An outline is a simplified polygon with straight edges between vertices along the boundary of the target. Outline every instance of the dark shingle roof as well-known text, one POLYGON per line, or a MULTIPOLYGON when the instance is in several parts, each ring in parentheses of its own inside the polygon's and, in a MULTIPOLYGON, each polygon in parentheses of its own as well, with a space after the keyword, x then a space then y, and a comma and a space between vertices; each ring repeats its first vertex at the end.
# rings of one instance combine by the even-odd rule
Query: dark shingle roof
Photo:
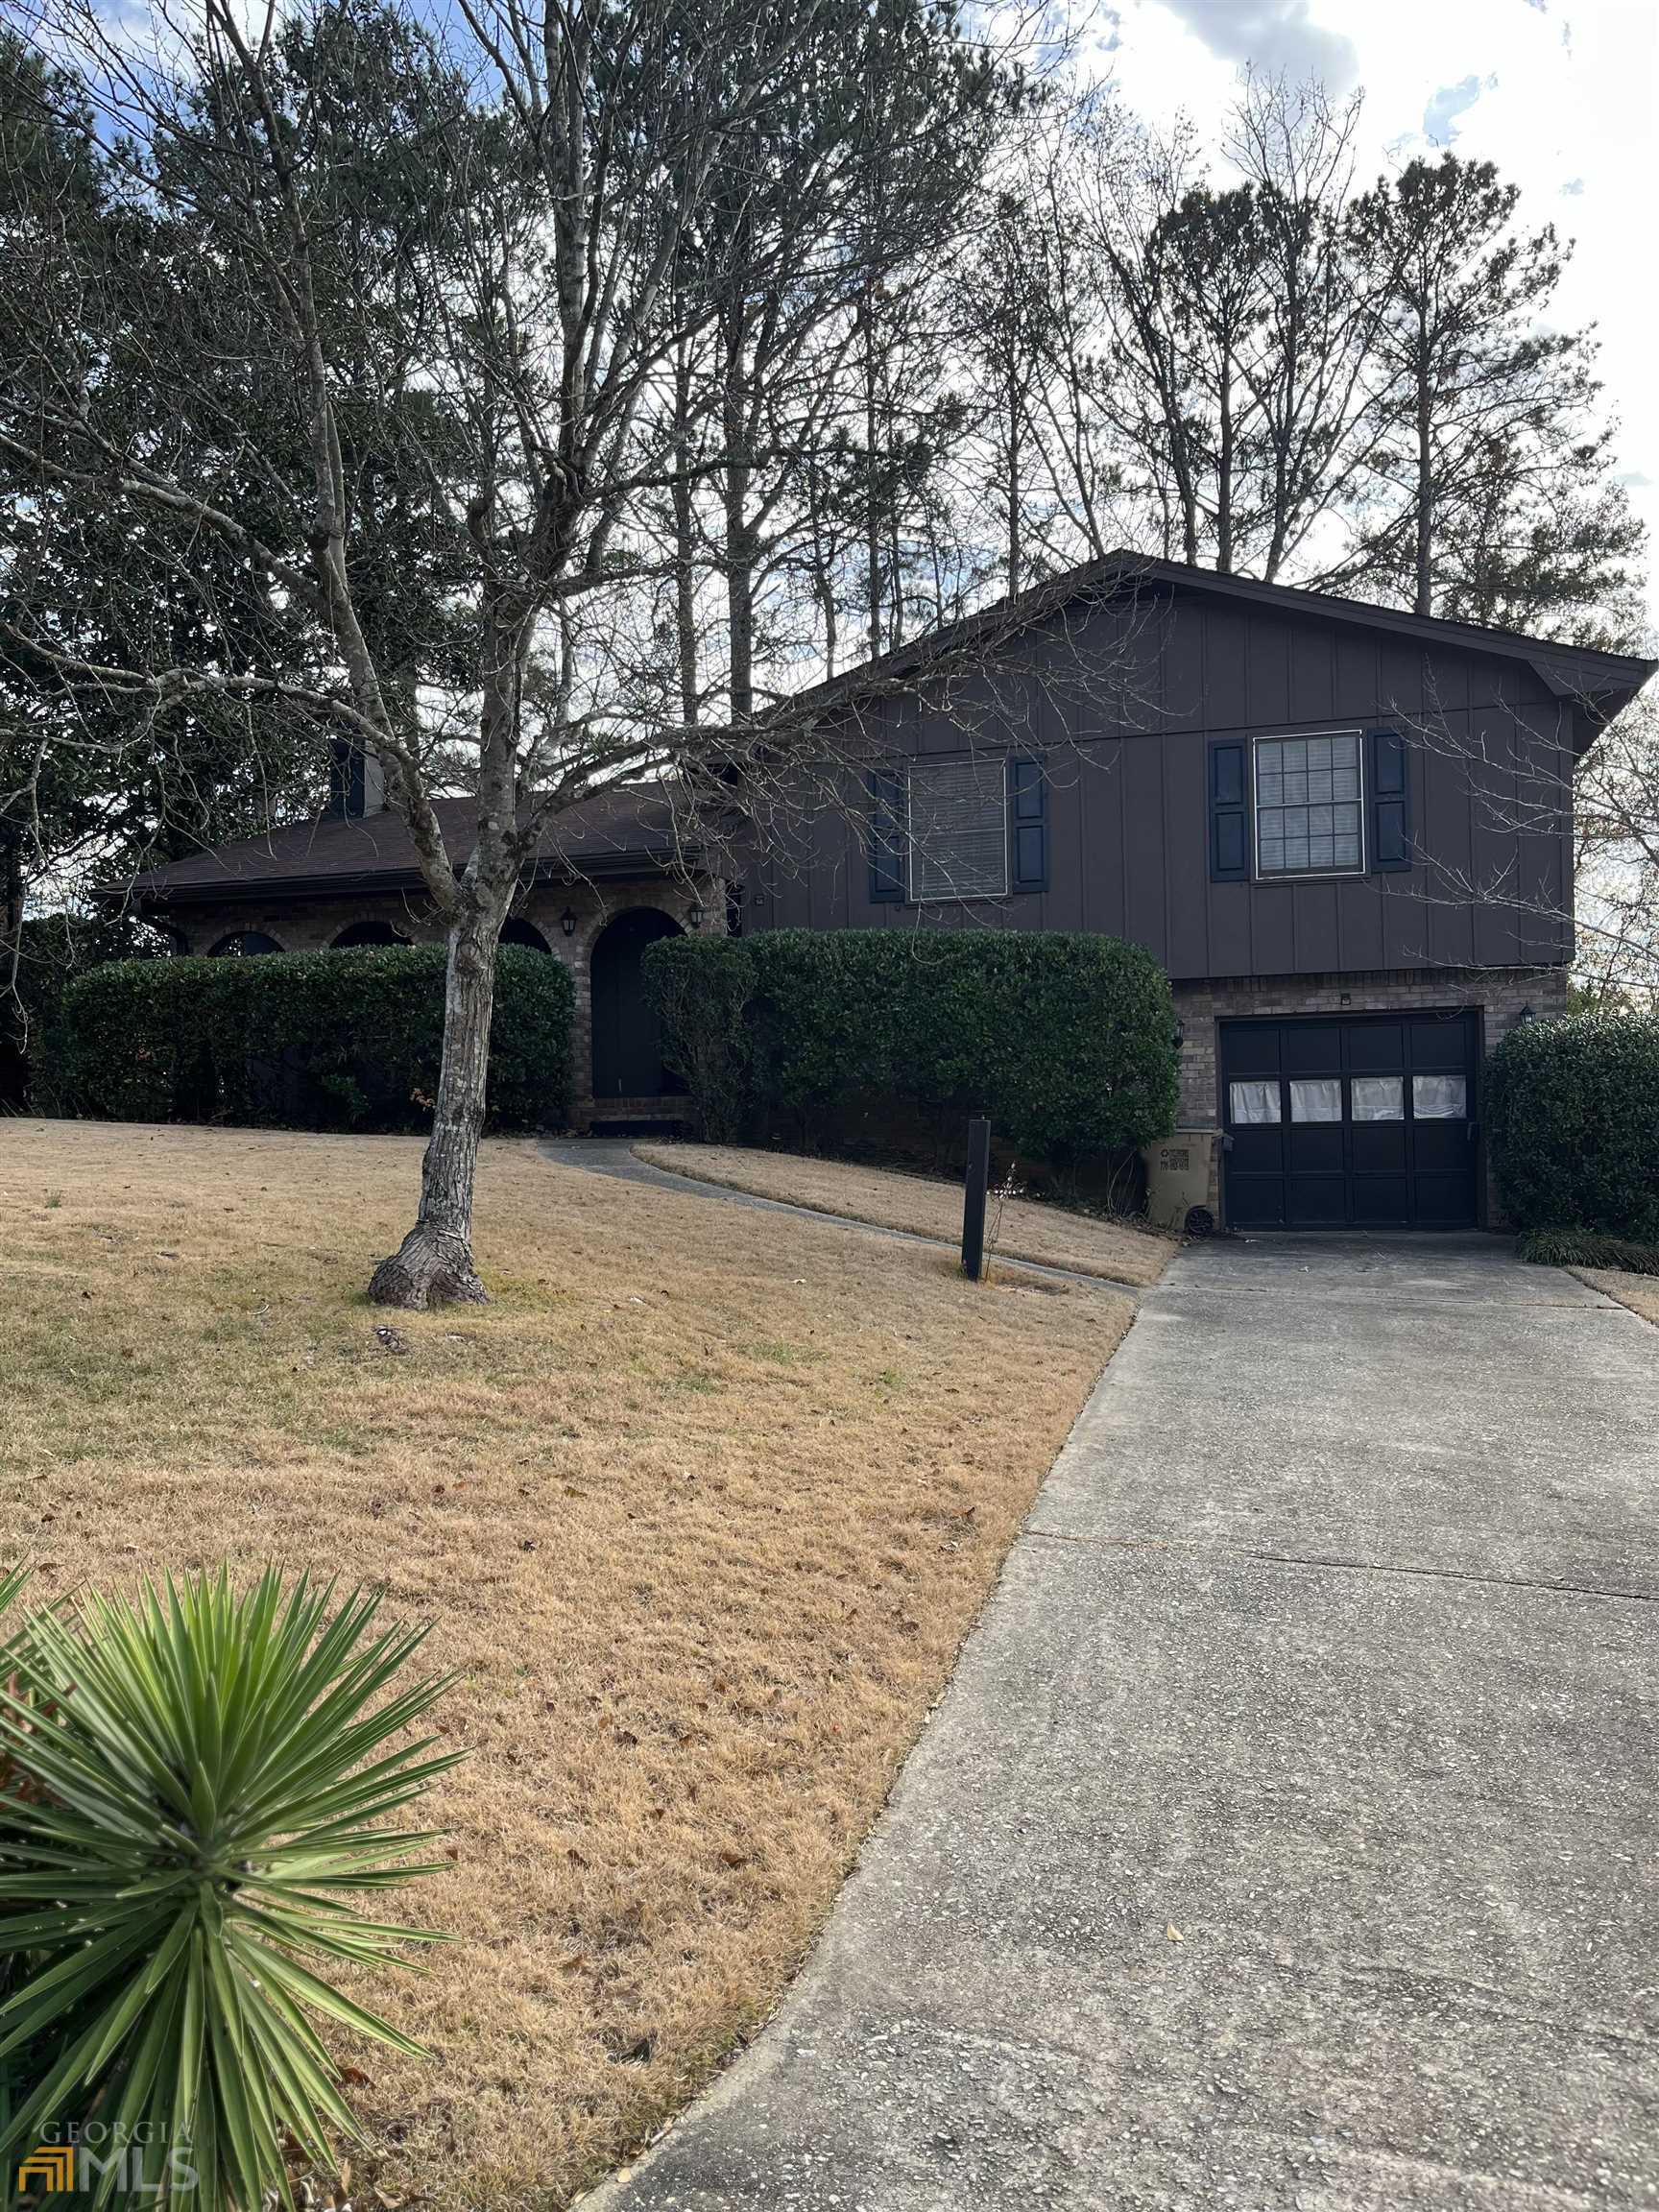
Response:
MULTIPOLYGON (((303 821, 145 872, 127 885, 107 887, 105 896, 132 896, 148 905, 280 894, 419 888, 421 871, 402 815, 390 809, 349 821, 333 815, 303 821)), ((556 878, 660 871, 680 855, 671 805, 661 785, 617 785, 595 793, 549 820, 538 845, 537 872, 556 878)), ((454 866, 465 866, 475 839, 475 810, 469 799, 452 798, 434 802, 454 866)))

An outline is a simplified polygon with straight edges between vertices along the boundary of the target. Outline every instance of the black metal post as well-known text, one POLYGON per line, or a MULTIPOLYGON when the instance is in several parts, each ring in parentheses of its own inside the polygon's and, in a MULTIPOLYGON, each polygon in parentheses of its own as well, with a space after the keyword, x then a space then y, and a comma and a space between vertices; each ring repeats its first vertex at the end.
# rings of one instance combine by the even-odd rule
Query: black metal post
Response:
POLYGON ((961 1263, 964 1274, 972 1281, 978 1282, 983 1274, 985 1223, 990 1155, 990 1118, 979 1116, 969 1120, 961 1263))

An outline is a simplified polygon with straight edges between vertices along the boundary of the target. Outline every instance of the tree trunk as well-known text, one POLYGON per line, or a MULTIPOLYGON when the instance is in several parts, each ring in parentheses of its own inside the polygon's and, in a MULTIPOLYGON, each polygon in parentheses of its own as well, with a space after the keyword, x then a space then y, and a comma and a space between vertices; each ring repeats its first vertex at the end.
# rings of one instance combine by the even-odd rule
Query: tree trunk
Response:
POLYGON ((688 344, 682 339, 675 355, 674 473, 673 492, 677 641, 683 722, 687 732, 696 728, 700 717, 700 686, 695 598, 696 580, 693 493, 688 451, 691 404, 691 376, 688 344))
POLYGON ((1416 441, 1417 487, 1415 527, 1415 611, 1420 616, 1433 614, 1432 562, 1434 490, 1432 461, 1432 375, 1426 321, 1420 315, 1416 370, 1416 441))
POLYGON ((377 1264, 368 1291, 372 1303, 421 1311, 445 1303, 486 1303, 486 1293, 474 1267, 471 1249, 471 1219, 476 1163, 486 1101, 486 1078, 500 918, 469 908, 449 931, 443 1057, 432 1133, 423 1160, 421 1202, 417 1221, 397 1251, 377 1264))
POLYGON ((748 447, 748 397, 740 349, 746 341, 740 322, 728 353, 723 399, 723 426, 727 448, 724 487, 725 536, 729 640, 729 680, 731 717, 734 724, 747 722, 753 714, 753 671, 755 549, 748 509, 751 473, 748 447))

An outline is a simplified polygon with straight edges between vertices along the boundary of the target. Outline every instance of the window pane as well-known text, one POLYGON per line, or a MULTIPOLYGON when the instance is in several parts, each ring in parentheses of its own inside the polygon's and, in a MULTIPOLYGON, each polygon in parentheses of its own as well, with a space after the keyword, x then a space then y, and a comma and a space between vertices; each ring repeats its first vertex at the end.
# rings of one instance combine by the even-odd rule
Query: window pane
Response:
POLYGON ((1001 897, 1007 892, 1006 766, 1000 756, 912 763, 907 777, 910 896, 917 901, 1001 897))
POLYGON ((1352 1118, 1356 1121, 1398 1121, 1404 1119, 1404 1078, 1398 1075, 1369 1075, 1352 1077, 1352 1118))
POLYGON ((1263 1081, 1235 1081, 1230 1084, 1230 1118, 1236 1124, 1277 1124, 1281 1118, 1280 1086, 1277 1080, 1263 1081))
POLYGON ((1338 1122, 1342 1119, 1340 1077, 1293 1079, 1290 1083, 1290 1118, 1293 1122, 1338 1122))
POLYGON ((1412 1076, 1412 1105, 1414 1118, 1422 1119, 1464 1118, 1466 1112, 1466 1085, 1464 1076, 1432 1074, 1412 1076))
POLYGON ((1357 870, 1364 863, 1359 806, 1362 797, 1358 733, 1258 741, 1255 752, 1258 873, 1263 877, 1300 873, 1318 874, 1357 870))

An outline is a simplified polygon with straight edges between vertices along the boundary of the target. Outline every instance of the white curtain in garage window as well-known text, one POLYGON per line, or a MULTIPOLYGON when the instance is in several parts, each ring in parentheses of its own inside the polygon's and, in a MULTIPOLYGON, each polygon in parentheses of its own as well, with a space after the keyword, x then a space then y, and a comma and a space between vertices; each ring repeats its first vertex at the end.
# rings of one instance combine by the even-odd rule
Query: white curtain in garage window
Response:
POLYGON ((1280 1085, 1277 1080, 1265 1081, 1234 1081, 1229 1085, 1231 1120, 1236 1124, 1246 1125, 1278 1123, 1281 1119, 1280 1085))
POLYGON ((1342 1118, 1341 1084, 1340 1077, 1293 1079, 1290 1084, 1290 1118, 1294 1123, 1339 1122, 1342 1118))
POLYGON ((1355 1121, 1399 1121, 1405 1118, 1404 1094, 1404 1078, 1399 1075, 1357 1075, 1352 1080, 1352 1117, 1355 1121))
POLYGON ((1464 1118, 1466 1113, 1466 1081, 1462 1075, 1419 1074, 1412 1077, 1413 1116, 1417 1120, 1464 1118))

